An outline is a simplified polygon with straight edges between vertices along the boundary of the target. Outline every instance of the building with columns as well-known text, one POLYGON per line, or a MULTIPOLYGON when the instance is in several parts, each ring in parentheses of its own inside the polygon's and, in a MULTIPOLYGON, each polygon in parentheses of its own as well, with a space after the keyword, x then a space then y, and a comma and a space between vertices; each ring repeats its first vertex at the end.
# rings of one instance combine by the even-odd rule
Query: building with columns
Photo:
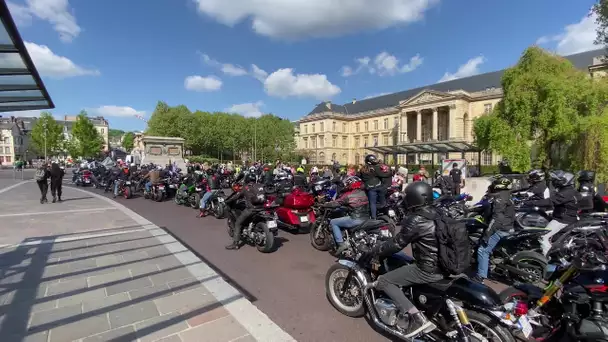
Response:
MULTIPOLYGON (((373 153, 391 163, 395 161, 401 164, 427 164, 436 163, 445 158, 467 158, 471 164, 495 165, 500 157, 489 152, 479 151, 473 144, 473 121, 478 117, 489 114, 502 98, 501 80, 504 70, 500 70, 372 98, 339 105, 326 101, 319 104, 308 114, 296 122, 296 139, 298 152, 305 156, 311 164, 330 164, 334 159, 343 164, 362 164, 366 154, 373 153)), ((589 71, 591 77, 603 76, 608 70, 608 65, 603 58, 604 50, 594 50, 565 57, 578 68, 589 71)))

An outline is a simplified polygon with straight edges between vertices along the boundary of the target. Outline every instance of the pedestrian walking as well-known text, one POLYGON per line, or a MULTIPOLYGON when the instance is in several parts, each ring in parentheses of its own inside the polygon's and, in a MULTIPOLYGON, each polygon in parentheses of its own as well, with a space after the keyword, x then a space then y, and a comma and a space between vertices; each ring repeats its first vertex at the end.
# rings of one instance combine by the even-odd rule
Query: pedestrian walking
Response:
POLYGON ((50 172, 46 163, 42 163, 38 168, 35 173, 34 178, 36 181, 41 193, 40 203, 42 204, 48 201, 47 197, 48 187, 48 180, 50 177, 50 172))
POLYGON ((62 181, 65 173, 56 162, 53 162, 51 168, 50 173, 51 193, 53 198, 52 203, 58 202, 62 202, 61 195, 62 197, 62 181))

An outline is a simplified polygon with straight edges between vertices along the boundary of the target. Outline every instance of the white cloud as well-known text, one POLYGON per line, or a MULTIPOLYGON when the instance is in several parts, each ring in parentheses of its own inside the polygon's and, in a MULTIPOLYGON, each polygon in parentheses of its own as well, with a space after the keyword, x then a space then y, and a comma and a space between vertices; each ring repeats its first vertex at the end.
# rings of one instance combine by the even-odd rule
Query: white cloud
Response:
POLYGON ((265 104, 261 101, 259 101, 254 103, 250 103, 236 104, 224 110, 225 112, 234 113, 240 114, 246 117, 258 117, 262 115, 260 108, 265 104))
POLYGON ((224 25, 233 26, 244 21, 251 20, 253 29, 257 34, 271 37, 291 40, 296 39, 340 36, 346 34, 368 30, 377 30, 407 24, 421 20, 427 10, 440 0, 377 0, 373 1, 365 0, 334 1, 320 0, 295 1, 275 0, 192 0, 197 4, 198 12, 213 18, 224 25))
POLYGON ((292 96, 299 97, 310 97, 322 100, 326 100, 340 93, 341 89, 337 86, 329 82, 326 75, 318 74, 294 74, 293 69, 289 68, 282 68, 269 75, 264 82, 265 91, 269 95, 279 97, 288 97, 292 96))
POLYGON ((64 42, 70 42, 79 35, 82 30, 76 21, 69 4, 68 0, 26 0, 24 5, 17 4, 12 2, 8 2, 8 6, 11 14, 18 24, 25 25, 29 25, 33 17, 49 22, 57 33, 59 33, 60 39, 64 42))
POLYGON ((584 17, 577 23, 571 24, 564 27, 563 31, 559 34, 551 36, 544 36, 539 38, 535 44, 542 45, 554 44, 556 52, 561 55, 569 55, 591 50, 598 48, 599 47, 593 43, 596 37, 596 32, 597 26, 596 22, 597 16, 594 12, 584 17))
POLYGON ((239 66, 230 64, 224 64, 221 69, 222 72, 231 76, 243 76, 248 74, 247 70, 239 66))
POLYGON ((471 76, 476 75, 480 73, 480 69, 479 68, 486 60, 484 56, 478 56, 468 60, 466 63, 460 66, 455 73, 446 72, 438 82, 444 82, 452 80, 471 76))
POLYGON ((25 42, 25 45, 36 67, 42 76, 46 76, 60 79, 70 77, 91 75, 94 76, 100 75, 99 70, 93 69, 87 69, 76 64, 68 58, 54 54, 47 45, 40 45, 30 42, 25 42))
POLYGON ((263 83, 266 79, 268 77, 268 73, 264 70, 258 67, 257 65, 253 64, 251 66, 251 75, 258 80, 263 83))
POLYGON ((144 111, 139 111, 131 107, 126 106, 122 106, 106 105, 107 106, 102 106, 95 108, 88 109, 88 113, 89 112, 94 115, 98 115, 106 117, 110 116, 119 117, 135 117, 136 115, 143 116, 147 113, 144 111))
POLYGON ((195 75, 193 76, 189 76, 185 78, 184 85, 187 90, 201 92, 216 91, 220 89, 222 85, 222 81, 218 78, 213 76, 206 77, 195 75))
POLYGON ((385 51, 380 53, 373 59, 367 56, 355 59, 356 67, 344 66, 342 68, 342 76, 347 77, 355 75, 365 70, 371 74, 375 74, 377 73, 382 76, 393 76, 397 74, 410 72, 422 65, 423 59, 419 53, 410 58, 408 63, 404 64, 395 56, 385 51))

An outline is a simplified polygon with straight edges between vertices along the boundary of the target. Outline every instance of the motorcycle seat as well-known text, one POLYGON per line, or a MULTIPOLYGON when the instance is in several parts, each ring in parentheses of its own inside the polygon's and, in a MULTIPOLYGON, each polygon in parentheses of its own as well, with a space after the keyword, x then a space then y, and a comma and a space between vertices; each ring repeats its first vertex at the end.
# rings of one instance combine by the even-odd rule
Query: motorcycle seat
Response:
POLYGON ((452 284, 455 280, 461 278, 461 276, 455 276, 457 277, 452 277, 443 279, 437 282, 425 284, 436 289, 440 291, 447 291, 447 290, 452 284))
POLYGON ((353 229, 355 230, 367 230, 376 229, 384 225, 388 225, 385 221, 369 219, 365 221, 360 225, 357 227, 353 229))

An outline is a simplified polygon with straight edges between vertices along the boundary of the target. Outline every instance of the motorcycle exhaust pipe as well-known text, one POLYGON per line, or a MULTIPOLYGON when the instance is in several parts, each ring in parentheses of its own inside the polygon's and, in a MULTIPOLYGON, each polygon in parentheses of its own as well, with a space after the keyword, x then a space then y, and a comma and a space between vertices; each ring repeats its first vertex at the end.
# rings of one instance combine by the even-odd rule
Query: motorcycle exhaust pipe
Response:
POLYGON ((528 276, 531 275, 527 272, 519 269, 513 266, 509 265, 503 265, 496 265, 496 267, 502 269, 520 276, 528 276))

